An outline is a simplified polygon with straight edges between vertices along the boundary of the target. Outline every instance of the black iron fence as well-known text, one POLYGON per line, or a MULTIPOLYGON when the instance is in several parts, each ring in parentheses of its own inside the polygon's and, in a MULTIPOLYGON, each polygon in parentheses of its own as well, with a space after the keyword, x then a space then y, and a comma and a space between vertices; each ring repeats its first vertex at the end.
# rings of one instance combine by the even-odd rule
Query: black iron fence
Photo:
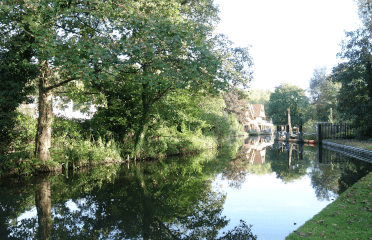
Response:
POLYGON ((321 164, 337 164, 344 165, 351 161, 352 157, 344 154, 342 153, 329 148, 324 147, 320 145, 317 145, 316 148, 316 162, 318 162, 321 164))
POLYGON ((315 128, 317 136, 318 143, 322 143, 322 140, 329 139, 348 139, 355 138, 356 133, 358 129, 347 123, 315 123, 315 128))

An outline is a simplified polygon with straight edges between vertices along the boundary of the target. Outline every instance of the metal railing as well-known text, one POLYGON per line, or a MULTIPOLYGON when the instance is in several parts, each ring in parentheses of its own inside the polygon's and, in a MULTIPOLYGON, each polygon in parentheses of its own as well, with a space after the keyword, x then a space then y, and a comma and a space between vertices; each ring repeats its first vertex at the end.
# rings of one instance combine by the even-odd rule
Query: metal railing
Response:
POLYGON ((347 123, 317 123, 316 122, 315 127, 317 138, 317 142, 321 144, 324 139, 347 139, 354 138, 357 130, 359 130, 352 125, 347 123))

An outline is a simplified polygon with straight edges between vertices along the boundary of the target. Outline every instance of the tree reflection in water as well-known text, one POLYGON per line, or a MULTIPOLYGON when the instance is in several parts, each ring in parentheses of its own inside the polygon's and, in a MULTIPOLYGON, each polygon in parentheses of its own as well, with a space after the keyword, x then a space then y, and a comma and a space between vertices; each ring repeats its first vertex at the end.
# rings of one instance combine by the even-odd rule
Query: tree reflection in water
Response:
POLYGON ((296 181, 306 176, 310 178, 318 200, 327 200, 341 193, 371 170, 371 164, 345 157, 332 156, 325 150, 315 152, 314 148, 292 144, 274 144, 264 139, 239 139, 227 148, 216 151, 209 151, 187 158, 177 158, 123 165, 98 166, 89 170, 70 172, 60 175, 3 179, 0 184, 0 235, 2 239, 257 239, 251 232, 251 226, 243 222, 227 233, 220 233, 230 222, 222 215, 226 196, 220 189, 212 187, 212 181, 217 174, 222 173, 222 178, 228 179, 230 187, 241 188, 248 174, 273 174, 285 183, 296 181), (30 210, 36 206, 37 217, 18 220, 22 213, 30 210), (322 153, 320 162, 317 153, 322 153))
POLYGON ((5 196, 0 196, 0 205, 3 209, 1 216, 2 221, 0 229, 2 236, 8 236, 8 239, 257 239, 251 232, 250 226, 242 222, 232 230, 222 235, 218 231, 227 226, 229 220, 222 216, 223 206, 226 196, 220 192, 213 190, 210 178, 213 172, 206 173, 202 168, 208 168, 203 156, 195 156, 188 160, 179 159, 139 163, 120 168, 116 166, 107 167, 101 166, 85 172, 76 173, 68 178, 64 176, 50 176, 36 181, 29 178, 16 190, 8 189, 6 185, 1 185, 1 192, 7 191, 14 202, 18 202, 24 198, 34 199, 37 210, 37 219, 24 219, 21 223, 17 223, 16 219, 23 212, 19 209, 30 209, 33 201, 27 201, 15 207, 8 203, 5 196), (75 205, 74 209, 67 207, 68 200, 75 205), (13 224, 7 224, 13 220, 13 224))
POLYGON ((317 199, 321 201, 325 200, 329 201, 331 198, 335 198, 372 170, 372 164, 349 157, 333 151, 329 149, 315 148, 312 146, 287 142, 276 142, 275 144, 269 139, 261 137, 250 137, 243 140, 241 147, 229 163, 223 173, 222 179, 229 179, 229 187, 240 189, 248 174, 262 175, 275 173, 277 178, 286 183, 301 179, 306 176, 310 176, 312 187, 314 188, 317 199))

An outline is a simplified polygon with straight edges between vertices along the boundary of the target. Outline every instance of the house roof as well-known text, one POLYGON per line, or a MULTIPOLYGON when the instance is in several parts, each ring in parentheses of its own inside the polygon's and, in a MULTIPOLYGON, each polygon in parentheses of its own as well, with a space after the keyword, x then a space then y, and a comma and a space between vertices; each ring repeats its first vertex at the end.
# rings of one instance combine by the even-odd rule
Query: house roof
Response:
POLYGON ((264 105, 262 104, 252 104, 254 111, 254 117, 256 117, 256 118, 260 116, 261 111, 265 112, 264 111, 264 105))
POLYGON ((265 158, 266 150, 260 150, 262 151, 256 150, 255 153, 253 164, 261 164, 265 163, 265 158))

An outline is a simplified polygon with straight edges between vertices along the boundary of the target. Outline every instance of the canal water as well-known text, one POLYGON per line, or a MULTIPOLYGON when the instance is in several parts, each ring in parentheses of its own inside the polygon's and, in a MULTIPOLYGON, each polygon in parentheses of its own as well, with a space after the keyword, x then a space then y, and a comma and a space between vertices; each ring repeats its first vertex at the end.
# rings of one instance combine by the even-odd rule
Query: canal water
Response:
POLYGON ((0 239, 252 239, 248 236, 256 235, 258 240, 283 239, 332 202, 349 187, 372 170, 371 164, 332 151, 309 145, 305 145, 274 143, 271 138, 252 137, 245 139, 234 138, 223 148, 185 157, 174 157, 161 160, 132 162, 120 165, 109 165, 64 172, 63 174, 0 179, 0 239))

